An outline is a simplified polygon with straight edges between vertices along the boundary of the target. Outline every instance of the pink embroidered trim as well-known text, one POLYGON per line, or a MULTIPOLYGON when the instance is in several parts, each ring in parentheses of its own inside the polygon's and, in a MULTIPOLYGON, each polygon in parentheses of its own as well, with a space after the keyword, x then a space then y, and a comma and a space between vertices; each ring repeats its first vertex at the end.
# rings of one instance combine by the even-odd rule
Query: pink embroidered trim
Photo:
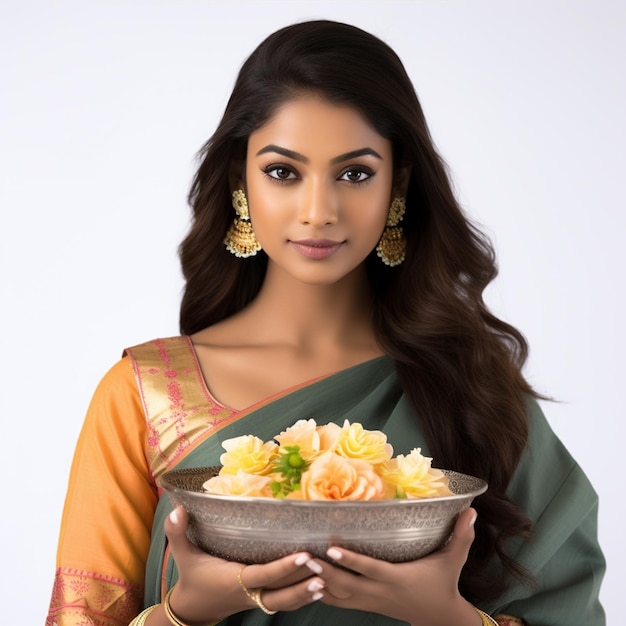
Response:
POLYGON ((159 476, 192 450, 209 433, 214 432, 233 420, 235 413, 215 401, 205 383, 190 336, 154 340, 128 349, 124 352, 130 357, 145 414, 147 431, 146 459, 157 484, 159 476))
POLYGON ((72 576, 77 576, 91 578, 102 581, 121 586, 128 590, 138 589, 138 587, 129 583, 123 579, 116 577, 99 573, 71 568, 59 567, 57 570, 57 575, 62 574, 72 576))
POLYGON ((116 577, 69 568, 57 568, 46 626, 53 626, 62 620, 64 626, 126 626, 141 609, 143 592, 140 588, 116 577))

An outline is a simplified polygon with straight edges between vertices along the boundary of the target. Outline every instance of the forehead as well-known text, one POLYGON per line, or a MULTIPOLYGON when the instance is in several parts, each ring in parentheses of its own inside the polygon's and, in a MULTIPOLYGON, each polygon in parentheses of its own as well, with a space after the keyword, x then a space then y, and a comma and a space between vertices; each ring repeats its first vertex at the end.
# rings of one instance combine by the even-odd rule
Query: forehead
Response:
POLYGON ((325 155, 330 158, 339 154, 364 147, 372 147, 387 157, 391 155, 391 142, 378 133, 359 110, 348 105, 334 103, 317 96, 306 96, 287 101, 281 105, 267 122, 250 135, 248 145, 250 153, 255 154, 257 150, 269 144, 274 144, 294 150, 311 157, 316 154, 325 155))

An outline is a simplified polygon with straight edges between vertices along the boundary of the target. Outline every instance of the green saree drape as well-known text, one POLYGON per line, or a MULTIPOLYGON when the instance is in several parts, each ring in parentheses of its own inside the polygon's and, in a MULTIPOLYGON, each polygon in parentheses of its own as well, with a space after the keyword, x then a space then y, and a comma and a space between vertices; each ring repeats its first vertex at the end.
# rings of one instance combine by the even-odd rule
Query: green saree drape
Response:
MULTIPOLYGON (((599 585, 604 571, 604 560, 597 542, 597 496, 581 470, 551 430, 536 402, 528 401, 530 436, 527 448, 508 491, 536 523, 536 534, 530 542, 518 541, 511 545, 510 552, 534 577, 534 584, 516 584, 498 601, 485 604, 482 609, 492 614, 504 613, 523 617, 530 626, 604 626, 604 614, 598 600, 599 585)), ((391 360, 381 357, 291 391, 237 414, 216 432, 208 432, 175 461, 175 468, 217 465, 222 451, 221 442, 226 439, 250 433, 266 441, 299 419, 314 418, 318 424, 334 421, 341 424, 345 418, 362 423, 365 428, 385 431, 396 454, 409 452, 412 448, 421 447, 423 453, 429 454, 423 435, 400 387, 391 360)), ((281 612, 271 617, 257 609, 241 612, 220 622, 225 626, 313 626, 339 624, 343 626, 393 626, 401 622, 376 614, 333 608, 317 602, 294 612, 281 612)), ((168 553, 162 524, 171 507, 168 496, 162 493, 154 519, 151 548, 147 564, 145 606, 160 602, 163 588, 162 577, 166 577, 166 587, 173 585, 177 578, 176 567, 168 553)))

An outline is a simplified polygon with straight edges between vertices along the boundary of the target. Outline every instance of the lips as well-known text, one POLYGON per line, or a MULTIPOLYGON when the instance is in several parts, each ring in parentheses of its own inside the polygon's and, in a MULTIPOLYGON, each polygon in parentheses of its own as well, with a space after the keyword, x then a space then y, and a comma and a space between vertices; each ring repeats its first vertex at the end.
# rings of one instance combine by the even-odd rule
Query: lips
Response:
POLYGON ((344 241, 339 241, 324 239, 304 239, 300 240, 291 240, 290 243, 299 253, 308 258, 320 260, 327 258, 333 254, 343 245, 344 241))

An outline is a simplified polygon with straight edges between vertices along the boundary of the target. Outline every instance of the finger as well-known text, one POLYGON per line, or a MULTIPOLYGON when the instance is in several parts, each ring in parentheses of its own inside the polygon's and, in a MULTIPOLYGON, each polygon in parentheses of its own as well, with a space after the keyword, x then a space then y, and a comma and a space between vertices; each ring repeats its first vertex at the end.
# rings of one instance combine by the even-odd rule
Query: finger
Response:
POLYGON ((386 580, 389 575, 389 568, 393 565, 388 562, 381 560, 343 548, 336 547, 332 547, 327 550, 327 556, 341 566, 341 568, 332 567, 326 562, 319 560, 315 560, 306 564, 311 570, 328 580, 332 579, 337 582, 344 580, 352 579, 356 575, 362 575, 373 580, 386 580))
POLYGON ((247 587, 252 588, 263 588, 284 587, 300 581, 311 576, 311 571, 304 566, 311 558, 310 554, 302 552, 289 555, 265 564, 257 564, 247 565, 242 573, 242 579, 247 587))
POLYGON ((278 589, 274 589, 266 588, 262 589, 261 599, 265 607, 269 610, 291 611, 321 599, 325 596, 325 581, 318 577, 312 577, 295 585, 278 589))
POLYGON ((188 517, 186 511, 182 506, 177 506, 167 517, 164 524, 164 528, 170 547, 172 553, 177 564, 183 559, 187 557, 206 555, 205 553, 189 541, 186 534, 188 522, 188 517))
POLYGON ((341 563, 342 567, 336 567, 332 564, 318 559, 312 559, 305 564, 310 570, 325 581, 326 586, 324 591, 325 597, 331 596, 335 599, 344 600, 353 596, 356 588, 364 590, 364 585, 367 585, 376 578, 384 579, 386 575, 384 571, 390 564, 341 548, 330 548, 327 552, 332 559, 341 563))
POLYGON ((477 516, 475 509, 469 508, 461 513, 456 521, 451 539, 441 552, 452 555, 455 561, 464 564, 467 558, 470 548, 475 536, 474 526, 477 516))
POLYGON ((312 573, 307 567, 298 567, 298 569, 277 580, 271 582, 267 582, 264 587, 269 589, 286 587, 297 583, 311 577, 312 573))

